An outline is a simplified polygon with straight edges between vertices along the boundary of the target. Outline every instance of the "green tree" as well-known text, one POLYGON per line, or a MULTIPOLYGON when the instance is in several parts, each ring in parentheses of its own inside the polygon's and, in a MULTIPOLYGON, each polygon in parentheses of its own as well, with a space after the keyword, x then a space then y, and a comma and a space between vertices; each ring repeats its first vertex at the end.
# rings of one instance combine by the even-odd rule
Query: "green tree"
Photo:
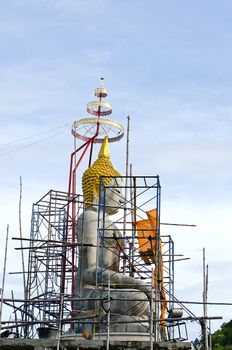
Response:
POLYGON ((213 334, 212 337, 213 350, 224 350, 222 349, 228 350, 232 350, 232 320, 227 323, 223 323, 220 329, 213 334))

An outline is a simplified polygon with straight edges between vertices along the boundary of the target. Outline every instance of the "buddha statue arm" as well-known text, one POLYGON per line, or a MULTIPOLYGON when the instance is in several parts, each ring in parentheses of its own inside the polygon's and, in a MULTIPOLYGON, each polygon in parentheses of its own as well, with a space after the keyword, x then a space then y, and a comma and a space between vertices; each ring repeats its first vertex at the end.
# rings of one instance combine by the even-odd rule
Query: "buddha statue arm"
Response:
POLYGON ((85 280, 88 284, 92 285, 96 285, 96 281, 99 285, 101 283, 106 286, 108 285, 108 280, 110 277, 110 284, 116 288, 121 289, 119 288, 130 289, 137 289, 140 291, 144 292, 148 296, 150 296, 150 292, 151 288, 150 286, 145 284, 142 280, 133 278, 133 277, 126 275, 122 273, 113 271, 108 269, 102 272, 100 268, 96 269, 97 268, 90 268, 85 271, 85 280))

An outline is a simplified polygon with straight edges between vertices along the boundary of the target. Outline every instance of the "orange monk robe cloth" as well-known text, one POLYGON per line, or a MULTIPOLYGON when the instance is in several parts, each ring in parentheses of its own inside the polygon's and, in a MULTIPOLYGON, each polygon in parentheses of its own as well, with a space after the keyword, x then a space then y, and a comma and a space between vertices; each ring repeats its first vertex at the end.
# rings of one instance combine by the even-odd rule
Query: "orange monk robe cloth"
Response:
MULTIPOLYGON (((155 253, 156 255, 156 244, 157 222, 157 212, 156 208, 146 212, 148 219, 146 220, 141 220, 136 223, 137 230, 138 236, 139 248, 139 252, 142 258, 146 264, 155 263, 156 267, 154 271, 154 284, 156 288, 158 284, 157 277, 158 274, 155 253)), ((160 319, 163 320, 165 319, 167 307, 167 303, 164 285, 164 266, 162 256, 162 243, 159 239, 159 245, 161 260, 161 288, 160 292, 161 306, 161 312, 160 319)), ((161 332, 165 335, 166 321, 160 323, 161 332)))

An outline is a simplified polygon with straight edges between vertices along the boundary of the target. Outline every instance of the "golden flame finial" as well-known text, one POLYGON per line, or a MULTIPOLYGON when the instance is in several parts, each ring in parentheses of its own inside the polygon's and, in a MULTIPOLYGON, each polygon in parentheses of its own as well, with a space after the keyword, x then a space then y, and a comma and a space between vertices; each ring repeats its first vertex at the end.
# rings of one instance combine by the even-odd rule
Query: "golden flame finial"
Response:
POLYGON ((108 137, 105 137, 98 155, 98 159, 88 168, 85 171, 82 178, 82 184, 83 192, 85 203, 85 209, 92 206, 94 195, 97 199, 99 196, 99 189, 100 177, 103 176, 103 180, 104 186, 108 185, 114 176, 121 176, 120 174, 113 166, 110 159, 110 152, 108 140, 108 137))
POLYGON ((106 158, 110 159, 110 150, 108 141, 108 137, 107 136, 105 137, 100 150, 98 156, 98 158, 106 157, 106 158))

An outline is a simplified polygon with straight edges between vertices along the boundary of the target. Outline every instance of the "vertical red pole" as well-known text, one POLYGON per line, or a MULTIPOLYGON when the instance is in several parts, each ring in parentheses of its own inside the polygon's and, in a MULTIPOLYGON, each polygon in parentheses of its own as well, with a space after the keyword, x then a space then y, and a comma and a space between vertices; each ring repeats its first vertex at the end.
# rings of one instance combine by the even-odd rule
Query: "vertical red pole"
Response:
MULTIPOLYGON (((99 105, 97 113, 97 124, 96 131, 93 137, 87 141, 80 147, 71 154, 70 167, 69 175, 68 196, 68 200, 66 222, 65 239, 65 243, 68 242, 69 222, 70 203, 70 199, 71 193, 73 198, 72 203, 72 209, 71 216, 72 220, 71 231, 72 229, 71 238, 71 262, 72 266, 71 277, 71 294, 73 298, 75 295, 75 235, 76 213, 76 204, 75 200, 76 192, 76 173, 77 169, 90 145, 89 166, 91 166, 94 140, 99 134, 100 124, 99 120, 101 115, 101 105, 99 105), (74 164, 74 157, 83 147, 84 149, 82 153, 77 162, 74 164)), ((64 247, 64 255, 62 272, 61 289, 61 294, 64 294, 65 290, 66 265, 67 253, 67 244, 64 247)), ((101 103, 102 96, 101 94, 99 100, 101 103)), ((75 303, 72 300, 72 309, 75 303)))
POLYGON ((72 255, 72 259, 71 257, 72 265, 72 274, 71 279, 72 277, 71 292, 73 298, 75 295, 75 244, 75 234, 76 214, 76 204, 75 200, 76 192, 76 171, 84 156, 90 144, 90 141, 88 141, 81 155, 72 172, 72 192, 74 200, 72 202, 72 228, 71 226, 72 232, 72 249, 71 247, 72 255))
MULTIPOLYGON (((68 200, 66 217, 65 232, 64 242, 63 259, 62 273, 61 282, 61 294, 64 294, 65 290, 65 286, 66 268, 67 251, 67 247, 66 243, 68 242, 69 223, 70 203, 71 192, 73 196, 74 195, 73 190, 73 161, 74 157, 81 149, 85 147, 84 151, 83 151, 79 161, 79 164, 84 155, 89 145, 89 140, 86 142, 71 154, 70 165, 69 175, 68 194, 68 200)), ((74 236, 74 241, 72 236, 72 238, 72 243, 76 242, 75 241, 75 237, 74 236)), ((72 227, 73 225, 73 218, 72 220, 72 227)), ((76 164, 75 167, 76 169, 76 164)))
MULTIPOLYGON (((99 132, 99 129, 100 125, 99 121, 101 114, 101 106, 99 106, 98 109, 98 113, 97 117, 98 119, 96 132, 94 136, 92 137, 91 142, 90 154, 89 159, 89 167, 91 166, 92 158, 93 147, 94 139, 98 136, 99 132)), ((100 94, 100 98, 99 101, 101 102, 102 97, 100 94)))

